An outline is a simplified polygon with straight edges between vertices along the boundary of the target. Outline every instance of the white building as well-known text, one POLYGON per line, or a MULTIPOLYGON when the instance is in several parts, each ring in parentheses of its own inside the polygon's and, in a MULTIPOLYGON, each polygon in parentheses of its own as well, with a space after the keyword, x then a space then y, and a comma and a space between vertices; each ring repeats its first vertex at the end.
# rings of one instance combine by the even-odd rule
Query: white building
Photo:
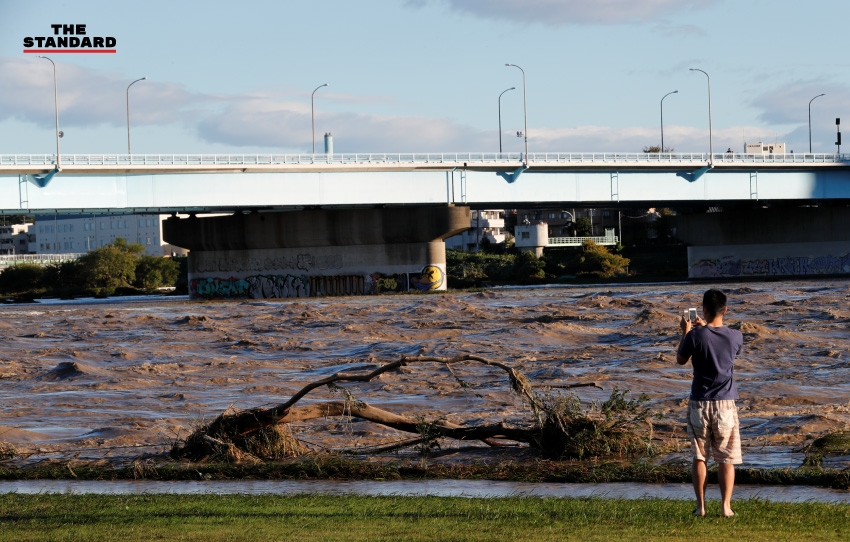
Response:
POLYGON ((15 225, 0 226, 0 255, 27 254, 31 253, 32 248, 31 244, 35 241, 34 236, 29 230, 34 225, 30 224, 13 224, 15 225))
POLYGON ((505 210, 472 210, 471 215, 471 228, 458 235, 446 239, 445 244, 447 249, 467 251, 477 251, 485 240, 491 244, 497 244, 504 243, 506 239, 505 230, 505 210))
POLYGON ((745 143, 745 154, 786 154, 786 147, 785 143, 776 143, 770 144, 758 142, 759 143, 745 143))
POLYGON ((78 215, 49 215, 37 216, 35 223, 30 229, 30 233, 35 233, 34 253, 41 254, 84 253, 111 244, 118 238, 123 238, 129 243, 138 243, 145 246, 145 254, 156 256, 170 255, 174 252, 181 253, 186 252, 164 242, 162 238, 162 223, 168 215, 147 214, 143 215, 78 215))

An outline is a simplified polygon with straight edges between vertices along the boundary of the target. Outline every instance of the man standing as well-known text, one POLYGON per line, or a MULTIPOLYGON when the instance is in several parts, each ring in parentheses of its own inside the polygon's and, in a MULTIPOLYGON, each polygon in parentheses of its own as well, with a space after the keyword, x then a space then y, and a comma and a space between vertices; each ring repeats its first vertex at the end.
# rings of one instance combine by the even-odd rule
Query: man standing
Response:
POLYGON ((705 516, 706 464, 710 452, 718 465, 718 476, 722 499, 722 516, 733 516, 731 501, 735 477, 734 465, 742 463, 738 416, 735 401, 738 395, 733 373, 735 357, 739 354, 743 341, 742 334, 723 325, 723 318, 727 311, 727 300, 725 294, 715 288, 705 292, 703 299, 703 318, 697 317, 695 323, 682 317, 680 323, 682 334, 677 353, 677 361, 681 366, 692 360, 693 378, 687 416, 687 430, 692 446, 693 457, 692 474, 697 506, 694 515, 705 516))

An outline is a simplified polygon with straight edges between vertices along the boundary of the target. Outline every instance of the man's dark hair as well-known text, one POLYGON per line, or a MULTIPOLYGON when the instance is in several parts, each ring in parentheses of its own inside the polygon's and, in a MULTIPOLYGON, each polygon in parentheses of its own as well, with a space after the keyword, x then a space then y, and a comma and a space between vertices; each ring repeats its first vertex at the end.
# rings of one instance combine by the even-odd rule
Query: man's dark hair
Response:
POLYGON ((706 312, 712 319, 723 311, 727 304, 727 298, 725 294, 719 290, 715 289, 711 289, 706 291, 703 298, 703 307, 706 312))

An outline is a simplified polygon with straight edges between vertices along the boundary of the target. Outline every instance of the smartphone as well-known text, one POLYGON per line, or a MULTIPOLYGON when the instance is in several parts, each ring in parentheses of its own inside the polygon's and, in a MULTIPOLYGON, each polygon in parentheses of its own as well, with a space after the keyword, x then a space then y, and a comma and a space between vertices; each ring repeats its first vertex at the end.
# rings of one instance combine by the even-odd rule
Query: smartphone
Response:
POLYGON ((697 309, 695 308, 689 308, 687 312, 688 314, 687 319, 693 322, 697 321, 697 309))

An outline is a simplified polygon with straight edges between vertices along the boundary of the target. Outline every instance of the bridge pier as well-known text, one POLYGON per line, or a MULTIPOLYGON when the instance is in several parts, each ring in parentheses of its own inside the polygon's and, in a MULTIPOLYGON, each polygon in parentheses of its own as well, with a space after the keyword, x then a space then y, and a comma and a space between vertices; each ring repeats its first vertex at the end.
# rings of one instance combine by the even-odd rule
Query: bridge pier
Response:
POLYGON ((311 210, 238 214, 224 216, 179 218, 173 215, 163 223, 163 238, 169 243, 189 250, 189 291, 193 298, 216 299, 308 297, 331 295, 358 295, 388 292, 446 290, 446 259, 444 239, 468 228, 470 223, 469 207, 439 206, 418 206, 370 209, 311 210))
POLYGON ((688 265, 690 278, 734 278, 783 276, 850 275, 850 206, 821 206, 817 207, 783 207, 731 210, 695 215, 678 215, 676 222, 676 237, 688 244, 688 265))

